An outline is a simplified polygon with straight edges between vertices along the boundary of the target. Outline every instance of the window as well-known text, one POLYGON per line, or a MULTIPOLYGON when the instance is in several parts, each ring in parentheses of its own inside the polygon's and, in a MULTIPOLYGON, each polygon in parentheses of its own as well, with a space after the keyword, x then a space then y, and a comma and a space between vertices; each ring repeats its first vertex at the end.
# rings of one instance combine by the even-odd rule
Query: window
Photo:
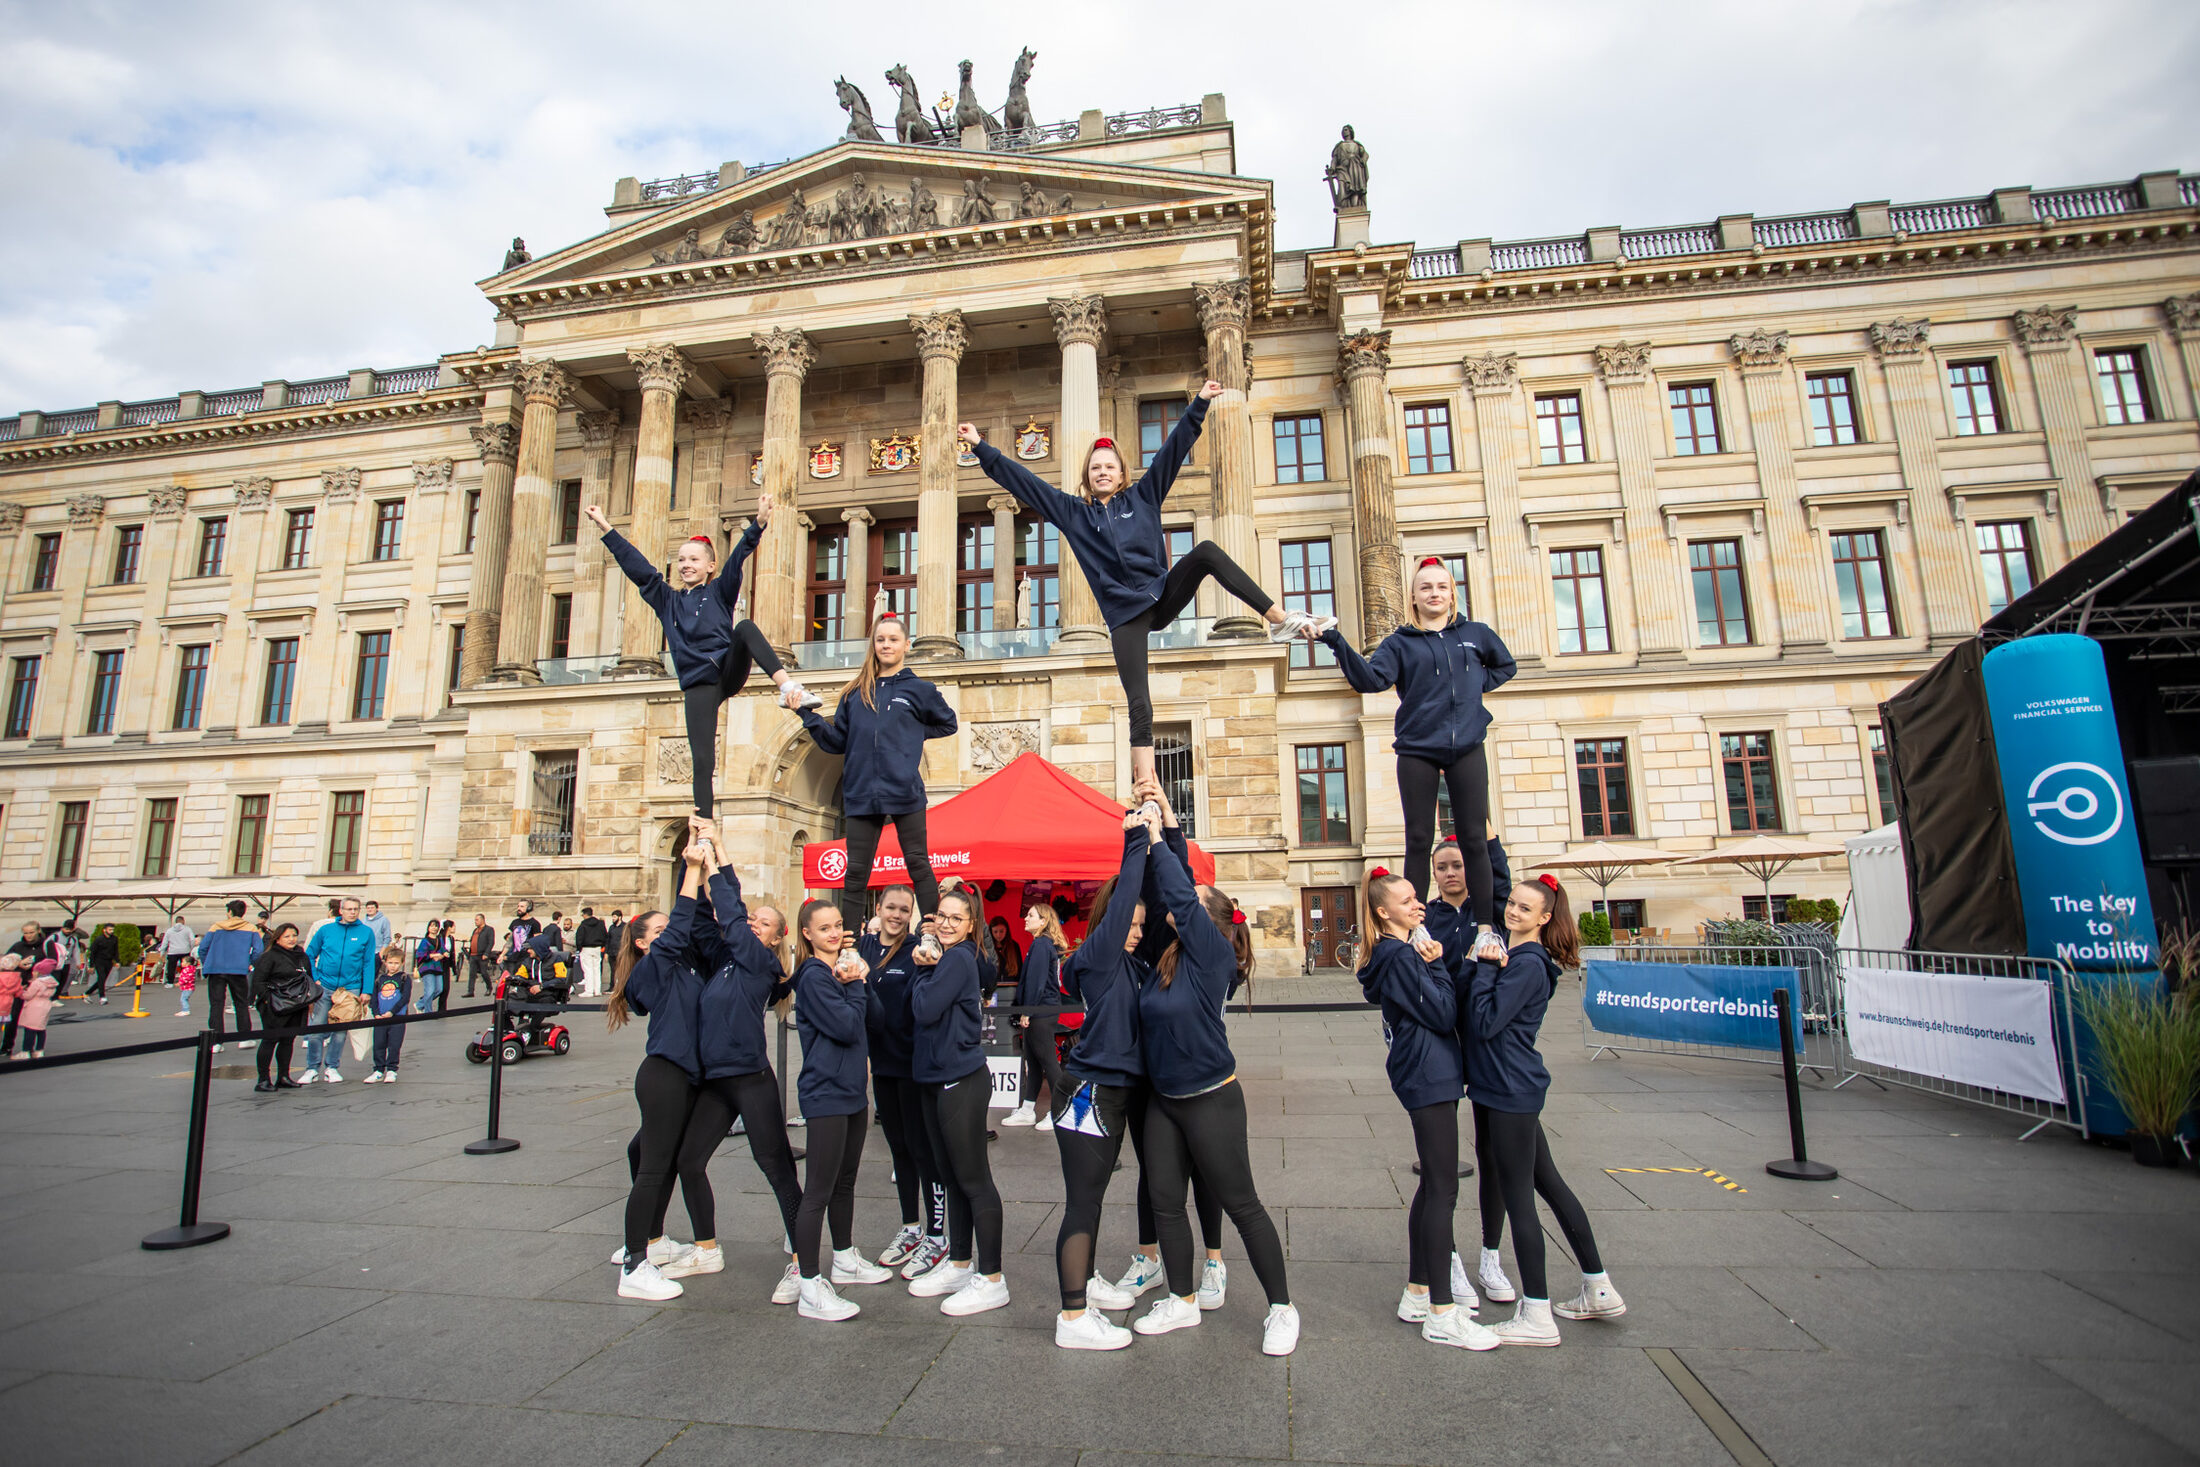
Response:
POLYGON ((390 561, 400 558, 405 507, 404 500, 377 501, 371 559, 375 561, 390 561))
POLYGON ((95 653, 92 687, 86 734, 113 734, 118 704, 124 653, 119 650, 95 653))
POLYGON ((557 533, 552 544, 572 544, 578 541, 582 507, 582 480, 566 480, 559 483, 559 504, 557 533))
POLYGON ((461 554, 472 554, 475 550, 481 499, 480 490, 469 490, 466 495, 466 503, 463 538, 461 554))
POLYGON ((1813 444, 1819 446, 1854 444, 1859 441, 1854 399, 1853 377, 1848 371, 1809 374, 1806 379, 1813 444))
POLYGON ((1163 786, 1171 808, 1176 811, 1185 839, 1197 839, 1196 819, 1197 801, 1196 774, 1190 725, 1180 724, 1157 727, 1154 732, 1155 774, 1163 786))
POLYGON ((1770 732, 1722 734, 1720 744, 1730 831, 1737 833, 1780 830, 1781 826, 1770 732))
POLYGON ((384 717, 388 665, 392 634, 386 630, 360 634, 352 717, 356 720, 376 720, 384 717))
POLYGON ((180 649, 177 682, 171 727, 178 731, 197 730, 200 725, 211 650, 209 645, 190 645, 180 649))
MULTIPOLYGON (((1286 611, 1296 610, 1319 616, 1335 616, 1335 606, 1332 543, 1326 539, 1282 542, 1279 547, 1282 570, 1281 604, 1286 611)), ((1294 638, 1290 648, 1288 664, 1289 668, 1334 667, 1335 655, 1327 646, 1307 644, 1303 638, 1294 638)))
POLYGON ((1950 363, 1947 370, 1951 397, 1955 412, 1955 428, 1957 436, 1974 436, 2001 433, 2001 412, 1994 363, 1989 360, 1950 363))
POLYGON ((956 603, 956 634, 973 634, 991 629, 995 587, 992 577, 994 561, 994 527, 989 516, 982 520, 966 518, 958 527, 956 603))
POLYGON ((1350 813, 1347 780, 1346 745, 1340 743, 1296 747, 1297 790, 1300 844, 1345 844, 1350 842, 1350 813))
POLYGON ((2102 349, 2094 353, 2104 422, 2111 425, 2148 422, 2155 416, 2148 392, 2141 351, 2134 349, 2102 349))
POLYGON ((1610 652, 1611 646, 1606 610, 1601 551, 1596 549, 1556 550, 1551 553, 1552 576, 1557 614, 1558 650, 1561 655, 1610 652))
POLYGON ((140 874, 141 878, 163 878, 172 874, 170 868, 172 859, 178 802, 175 798, 159 798, 146 801, 145 832, 140 874))
POLYGON ((268 654, 259 721, 260 725, 281 725, 290 722, 299 646, 298 637, 271 639, 268 644, 268 654))
POLYGON ((119 527, 117 531, 116 548, 111 580, 116 585, 136 584, 139 579, 141 554, 143 546, 144 527, 132 525, 119 527))
POLYGON ((1151 464, 1183 410, 1183 404, 1175 400, 1163 399, 1139 402, 1138 409, 1139 450, 1138 464, 1141 469, 1151 464))
MULTIPOLYGON (((1194 530, 1189 527, 1164 528, 1163 534, 1168 563, 1171 569, 1194 548, 1194 530)), ((1195 626, 1198 618, 1197 595, 1181 610, 1169 627, 1174 630, 1188 631, 1195 626)))
POLYGON ((1876 530, 1833 535, 1830 539, 1840 600, 1844 636, 1853 639, 1885 638, 1896 635, 1891 603, 1882 537, 1876 530))
POLYGON ((1890 751, 1887 746, 1883 727, 1875 724, 1868 727, 1867 736, 1878 803, 1879 824, 1883 825, 1895 822, 1898 816, 1890 751))
POLYGON ((55 837, 53 862, 50 872, 52 879, 74 879, 81 876, 90 802, 78 801, 62 803, 55 837))
POLYGON ((1600 899, 1592 903, 1594 910, 1606 915, 1615 933, 1623 930, 1638 931, 1647 926, 1645 911, 1646 905, 1642 899, 1612 899, 1608 901, 1600 899))
MULTIPOLYGON (((1471 619, 1473 615, 1470 584, 1467 575, 1467 557, 1463 554, 1446 554, 1439 557, 1452 577, 1458 614, 1471 619)), ((1410 580, 1407 589, 1410 595, 1410 580)))
POLYGON ((262 873, 266 841, 270 797, 264 793, 238 797, 237 823, 231 875, 257 875, 262 873))
POLYGON ((1691 572, 1700 646, 1748 645, 1752 639, 1743 587, 1740 540, 1693 541, 1690 546, 1691 572))
POLYGON ((1715 454, 1723 452, 1713 384, 1707 383, 1676 384, 1669 386, 1669 401, 1676 454, 1684 456, 1715 454))
POLYGON ((570 656, 570 644, 573 598, 571 594, 557 594, 552 596, 548 658, 562 660, 570 656))
POLYGON ((1627 837, 1635 834, 1632 816, 1625 739, 1591 739, 1574 741, 1574 754, 1581 809, 1584 838, 1627 837))
POLYGON ((1775 894, 1771 896, 1769 912, 1764 895, 1745 896, 1743 900, 1743 915, 1745 920, 1767 922, 1777 925, 1788 922, 1788 904, 1794 899, 1792 894, 1775 894))
POLYGON ((1055 629, 1060 625, 1060 602, 1059 577, 1061 554, 1059 531, 1052 524, 1020 518, 1017 523, 1016 567, 1019 576, 1030 584, 1030 618, 1033 629, 1055 629))
POLYGON ((1540 463, 1546 465, 1580 463, 1586 461, 1586 453, 1581 400, 1579 393, 1539 395, 1535 400, 1540 463))
POLYGON ((336 792, 332 798, 330 834, 326 870, 331 873, 358 873, 365 811, 365 793, 361 791, 336 792))
POLYGON ((879 552, 876 586, 886 592, 886 604, 882 611, 893 613, 907 622, 913 612, 917 564, 917 532, 913 522, 881 527, 876 544, 879 552))
POLYGON ((202 579, 223 576, 225 569, 228 520, 225 516, 202 520, 195 574, 202 579))
POLYGON ((572 853, 578 757, 577 751, 537 752, 534 757, 532 789, 532 822, 529 835, 530 855, 563 855, 572 853))
POLYGON ((307 568, 310 564, 315 511, 311 508, 291 509, 287 515, 283 554, 281 568, 287 570, 307 568))
POLYGON ((848 542, 849 527, 830 531, 821 527, 810 534, 811 562, 805 601, 809 609, 805 640, 832 641, 841 639, 847 598, 848 542))
POLYGON ((1277 484, 1318 483, 1326 478, 1322 416, 1318 414, 1275 417, 1273 425, 1277 484))
POLYGON ((1413 474, 1452 472, 1453 463, 1448 404, 1420 404, 1405 407, 1405 416, 1408 464, 1407 472, 1413 474))
POLYGON ((1974 534, 1987 588, 1990 614, 1998 614, 2013 601, 2030 590, 2034 582, 2034 567, 2029 539, 2029 523, 2024 521, 1982 523, 1975 526, 1974 534))
POLYGON ((47 533, 36 536, 31 577, 28 589, 32 591, 50 591, 56 589, 61 540, 60 533, 47 533))
POLYGON ((35 656, 13 657, 6 709, 5 737, 11 739, 27 738, 31 735, 37 688, 43 658, 35 656))
POLYGON ((446 708, 451 707, 451 696, 460 688, 463 670, 466 633, 464 622, 451 625, 444 702, 446 708))

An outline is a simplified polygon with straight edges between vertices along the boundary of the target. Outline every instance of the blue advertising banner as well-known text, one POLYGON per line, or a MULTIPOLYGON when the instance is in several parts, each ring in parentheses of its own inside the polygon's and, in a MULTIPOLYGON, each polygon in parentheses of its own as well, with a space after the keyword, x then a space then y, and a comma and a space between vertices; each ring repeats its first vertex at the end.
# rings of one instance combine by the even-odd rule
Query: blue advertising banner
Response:
POLYGON ((1592 1028, 1601 1033, 1665 1041, 1775 1051, 1781 1048, 1773 990, 1786 987, 1790 994, 1791 1025, 1798 1050, 1802 1048, 1799 972, 1791 967, 1658 963, 1591 958, 1585 967, 1584 1012, 1592 1028))

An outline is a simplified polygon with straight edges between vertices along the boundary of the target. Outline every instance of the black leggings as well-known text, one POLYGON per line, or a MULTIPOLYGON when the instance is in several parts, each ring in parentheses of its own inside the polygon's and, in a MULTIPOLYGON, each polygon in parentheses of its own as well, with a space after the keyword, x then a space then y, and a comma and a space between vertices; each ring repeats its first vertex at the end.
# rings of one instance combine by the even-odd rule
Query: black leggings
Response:
POLYGON ((1493 879, 1487 844, 1489 813, 1488 778, 1485 744, 1478 743, 1446 766, 1403 753, 1397 755, 1397 778, 1407 827, 1404 873, 1418 899, 1427 895, 1434 841, 1438 785, 1440 777, 1449 788, 1453 826, 1466 866, 1466 878, 1476 924, 1493 926, 1493 879))
MULTIPOLYGON (((260 1038, 256 1055, 258 1079, 271 1080, 271 1065, 276 1065, 275 1074, 288 1079, 295 1043, 295 1036, 278 1039, 260 1038)), ((309 1010, 274 1010, 262 1004, 257 1005, 261 1030, 304 1027, 309 1010)))
POLYGON ((852 1228, 856 1182, 867 1133, 869 1114, 867 1109, 839 1116, 807 1116, 805 1182, 794 1228, 797 1257, 804 1279, 819 1277, 821 1232, 829 1220, 835 1252, 853 1247, 852 1228))
POLYGON ((1047 1084, 1051 1108, 1070 1086, 1062 1070, 1057 1042, 1058 1022, 1052 1015, 1029 1015, 1022 1036, 1023 1064, 1019 1100, 1025 1104, 1034 1103, 1041 1080, 1047 1084))
POLYGON ((720 666, 718 681, 683 689, 684 714, 692 766, 692 794, 697 814, 714 817, 713 790, 719 704, 737 694, 746 682, 752 661, 769 675, 782 671, 782 665, 752 620, 744 619, 733 626, 731 647, 720 666))
MULTIPOLYGON (((251 1028, 248 1001, 248 976, 244 974, 202 974, 202 987, 206 995, 209 1011, 209 1026, 219 1041, 224 1029, 224 999, 225 991, 236 1020, 235 1029, 239 1040, 249 1034, 251 1028)), ((102 976, 98 986, 103 990, 105 981, 102 976)))
POLYGON ((1585 1212, 1556 1169, 1538 1115, 1501 1112, 1476 1104, 1474 1110, 1478 1132, 1487 1131, 1506 1210, 1512 1222, 1515 1256, 1521 1272, 1520 1292, 1523 1299, 1549 1300, 1544 1238, 1534 1204, 1539 1193, 1550 1206, 1582 1272, 1602 1273, 1601 1259, 1585 1212))
MULTIPOLYGON (((627 1262, 630 1267, 644 1259, 653 1226, 660 1230, 674 1175, 678 1175, 697 1240, 715 1237, 714 1199, 707 1176, 708 1151, 692 1161, 683 1140, 702 1090, 679 1065, 659 1056, 645 1056, 636 1073, 634 1088, 642 1122, 633 1186, 626 1205, 623 1228, 627 1262)), ((723 1124, 710 1140, 713 1147, 724 1133, 723 1124)))
POLYGON ((1472 1106, 1473 1142, 1477 1172, 1476 1176, 1482 1248, 1493 1251, 1500 1247, 1504 1235, 1505 1203, 1499 1182, 1493 1137, 1484 1117, 1489 1113, 1484 1106, 1472 1106))
POLYGON ((1000 1274, 1003 1228, 1003 1206, 990 1172, 985 1133, 990 1094, 990 1073, 983 1065, 954 1083, 921 1083, 922 1108, 935 1155, 941 1160, 946 1181, 950 1261, 970 1262, 975 1235, 977 1271, 988 1276, 1000 1274))
MULTIPOLYGON (((1146 1158, 1147 1117, 1154 1092, 1143 1082, 1130 1092, 1128 1107, 1128 1129, 1140 1170, 1135 1196, 1139 1251, 1150 1255, 1158 1253, 1160 1236, 1153 1206, 1150 1172, 1146 1158)), ((1205 1249, 1218 1253, 1222 1245, 1222 1208, 1200 1172, 1195 1157, 1191 1177, 1192 1199, 1205 1249)))
POLYGON ((939 1237, 945 1230, 946 1197, 922 1112, 921 1087, 912 1079, 873 1072, 872 1083, 880 1125, 888 1143, 904 1226, 920 1226, 925 1234, 939 1237))
POLYGON ((1064 1312, 1079 1310, 1087 1306, 1087 1281, 1093 1276, 1104 1197, 1119 1157, 1130 1113, 1131 1089, 1100 1085, 1065 1075, 1062 1085, 1053 1091, 1051 1107, 1064 1182, 1064 1210, 1057 1241, 1058 1280, 1064 1312), (1065 1123, 1072 1098, 1089 1082, 1092 1105, 1104 1135, 1096 1136, 1070 1129, 1065 1123))
POLYGON ((940 887, 929 862, 926 829, 926 811, 921 808, 913 812, 883 816, 845 815, 848 865, 840 905, 844 931, 860 933, 869 915, 869 884, 880 836, 888 823, 894 826, 905 858, 908 881, 914 890, 920 915, 930 916, 937 908, 940 887))
MULTIPOLYGON (((788 1140, 780 1088, 774 1072, 768 1068, 751 1074, 705 1080, 696 1098, 680 1144, 683 1153, 689 1145, 709 1145, 702 1160, 706 1166, 718 1143, 708 1138, 725 1136, 735 1115, 743 1118, 752 1158, 772 1189, 780 1209, 787 1238, 791 1241, 801 1193, 788 1140)), ((672 1191, 668 1181, 656 1198, 649 1234, 651 1240, 663 1236, 672 1191)), ((639 1178, 643 1132, 638 1131, 627 1146, 630 1177, 639 1178)), ((698 1231, 697 1239, 713 1236, 709 1231, 698 1231)), ((714 1211, 714 1192, 706 1205, 714 1211)))
POLYGON ((1428 1286, 1434 1304, 1452 1305, 1450 1258, 1454 1248, 1453 1216, 1458 1194, 1458 1104, 1456 1100, 1409 1110, 1421 1176, 1409 1209, 1409 1284, 1428 1286))
POLYGON ((1256 1194, 1249 1153, 1246 1108, 1242 1086, 1234 1080, 1201 1095, 1177 1100, 1155 1093, 1147 1114, 1145 1168, 1152 1173, 1151 1188, 1164 1265, 1172 1294, 1184 1299, 1195 1295, 1199 1278, 1193 1267, 1192 1237, 1185 1204, 1193 1166, 1204 1175, 1238 1231, 1271 1306, 1290 1303, 1283 1251, 1276 1227, 1256 1194))
POLYGON ((1159 599, 1145 611, 1109 631, 1115 664, 1128 703, 1131 747, 1152 747, 1152 708, 1148 676, 1149 634, 1173 622, 1192 601, 1201 582, 1211 578, 1263 617, 1276 603, 1214 541, 1202 541, 1177 561, 1165 578, 1159 599))

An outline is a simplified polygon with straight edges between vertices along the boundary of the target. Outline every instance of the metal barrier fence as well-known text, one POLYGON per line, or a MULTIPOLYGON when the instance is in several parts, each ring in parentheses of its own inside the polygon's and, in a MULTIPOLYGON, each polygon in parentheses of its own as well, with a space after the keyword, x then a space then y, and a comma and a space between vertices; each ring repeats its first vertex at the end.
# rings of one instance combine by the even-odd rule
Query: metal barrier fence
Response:
MULTIPOLYGON (((1584 974, 1590 961, 1794 970, 1803 1041, 1797 1059, 1801 1067, 1831 1075, 1841 1065, 1840 1020, 1840 988, 1834 962, 1813 947, 1633 945, 1584 948, 1584 974)), ((1706 1057, 1777 1066, 1782 1063, 1778 1052, 1729 1045, 1605 1033, 1594 1027, 1585 1002, 1581 1021, 1584 1044, 1592 1050, 1592 1059, 1604 1053, 1624 1051, 1706 1057)))

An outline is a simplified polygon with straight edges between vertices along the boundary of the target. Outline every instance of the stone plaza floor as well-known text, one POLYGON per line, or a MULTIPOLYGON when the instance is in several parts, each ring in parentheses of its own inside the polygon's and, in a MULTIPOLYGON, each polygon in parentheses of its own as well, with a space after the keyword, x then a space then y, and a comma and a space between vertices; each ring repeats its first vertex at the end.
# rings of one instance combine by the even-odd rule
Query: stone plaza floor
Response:
MULTIPOLYGON (((1233 1267, 1228 1304, 1198 1327, 1107 1354, 1064 1353, 1051 1345, 1060 1182, 1051 1136, 1010 1129, 991 1151, 1007 1214, 1009 1308, 957 1322, 898 1286, 847 1289, 864 1313, 848 1324, 813 1324, 767 1302, 781 1266, 777 1217, 738 1137, 712 1165, 728 1267, 661 1307, 613 1294, 640 1026, 606 1038, 597 1015, 575 1015, 575 1052, 508 1070, 503 1128, 523 1149, 480 1159, 460 1152, 483 1128, 487 1072, 461 1058, 469 1019, 412 1029, 399 1085, 367 1087, 355 1062, 342 1085, 257 1096, 235 1047, 218 1059, 201 1216, 233 1224, 230 1239, 177 1254, 141 1252, 138 1238, 175 1220, 189 1090, 189 1052, 0 1077, 0 1460, 30 1464, 621 1464, 755 1463, 1124 1467, 1182 1462, 1777 1464, 2155 1464, 2200 1455, 2200 1182, 2052 1132, 2018 1144, 2015 1118, 1899 1090, 1805 1084, 1812 1152, 1842 1169, 1832 1184, 1780 1182, 1762 1164, 1789 1151, 1778 1071, 1725 1060, 1587 1056, 1570 980, 1543 1038, 1555 1080, 1545 1124, 1630 1309, 1619 1321, 1562 1325, 1562 1348, 1473 1354, 1429 1345, 1391 1313, 1404 1276, 1406 1201, 1415 1186, 1408 1122, 1387 1088, 1373 1012, 1231 1017, 1262 1194, 1284 1233, 1304 1340, 1289 1360, 1260 1354, 1261 1294, 1248 1266, 1233 1267)), ((856 1240, 875 1253, 897 1225, 884 1142, 874 1133, 863 1173, 856 1240)), ((162 999, 158 1020, 56 1024, 56 1054, 186 1032, 162 999)), ((1127 1147, 1099 1240, 1103 1272, 1119 1273, 1131 1251, 1134 1166, 1127 1147)), ((1341 976, 1262 986, 1267 1000, 1357 997, 1341 976)), ((1555 1293, 1576 1279, 1546 1214, 1555 1293)), ((1460 1241, 1474 1242, 1472 1180, 1463 1184, 1460 1241)))

